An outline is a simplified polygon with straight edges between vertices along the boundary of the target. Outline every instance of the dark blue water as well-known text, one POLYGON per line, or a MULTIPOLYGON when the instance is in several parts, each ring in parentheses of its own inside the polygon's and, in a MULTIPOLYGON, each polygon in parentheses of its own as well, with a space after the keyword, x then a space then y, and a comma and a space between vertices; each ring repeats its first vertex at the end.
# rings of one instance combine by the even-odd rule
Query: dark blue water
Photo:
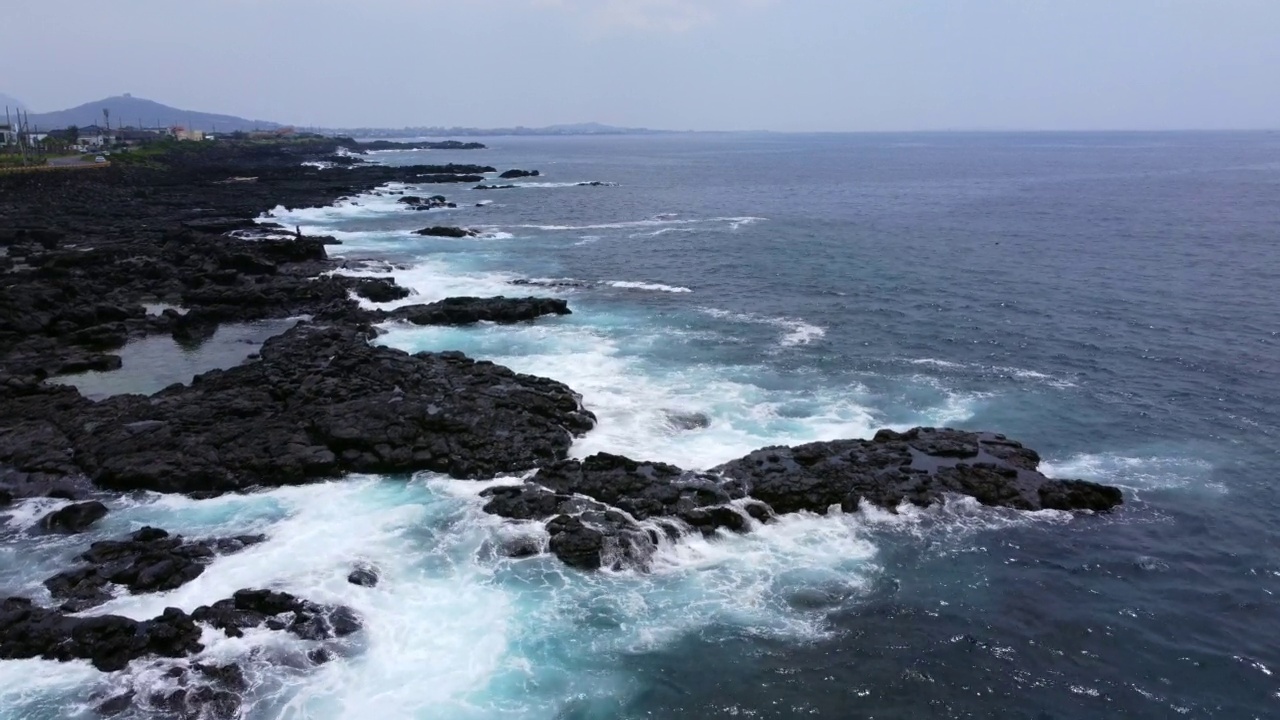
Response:
MULTIPOLYGON (((216 644, 210 652, 245 662, 255 683, 248 717, 615 718, 1259 718, 1280 716, 1280 537, 1280 445, 1280 133, 492 138, 489 151, 385 153, 380 162, 479 162, 544 171, 512 190, 482 192, 458 186, 407 188, 460 201, 458 211, 411 213, 388 195, 277 214, 287 224, 336 235, 349 259, 391 264, 417 303, 457 294, 552 294, 568 298, 574 315, 517 327, 389 328, 381 342, 411 350, 454 349, 570 383, 602 421, 573 451, 579 456, 602 450, 705 468, 765 445, 868 435, 878 428, 927 424, 1002 431, 1041 451, 1047 473, 1122 485, 1127 505, 1109 517, 1017 513, 954 502, 941 509, 790 519, 743 537, 693 538, 663 549, 651 574, 580 575, 547 558, 515 561, 493 557, 492 538, 519 531, 479 512, 478 485, 425 476, 408 485, 367 478, 206 502, 144 497, 114 509, 111 523, 154 523, 193 534, 268 533, 269 542, 214 564, 196 583, 162 597, 121 599, 103 610, 138 616, 215 600, 251 583, 356 606, 368 623, 361 644, 342 660, 311 674, 279 669, 263 646, 216 644), (353 557, 380 564, 387 579, 374 594, 344 583, 353 557), (478 227, 485 236, 463 240, 416 237, 408 231, 437 223, 478 227), (710 418, 707 429, 683 429, 671 414, 698 412, 710 418), (573 281, 574 287, 516 287, 514 279, 573 281)), ((43 665, 5 664, 3 679, 44 689, 0 696, 0 708, 57 718, 95 679, 45 683, 43 665)), ((17 587, 34 572, 17 557, 0 559, 0 580, 17 587)), ((49 565, 72 548, 45 544, 30 555, 49 565)))
POLYGON ((1039 449, 1058 473, 1126 485, 1131 502, 1115 517, 984 531, 956 546, 915 531, 883 540, 883 570, 866 596, 832 614, 833 638, 799 646, 708 628, 658 653, 629 658, 642 688, 623 714, 709 717, 751 711, 753 716, 919 717, 1266 717, 1280 712, 1280 624, 1276 473, 1280 465, 1280 134, 1267 134, 1169 134, 699 137, 501 141, 491 154, 509 165, 550 170, 549 180, 608 180, 620 187, 510 190, 487 221, 591 225, 673 215, 675 219, 766 217, 727 231, 722 222, 656 226, 657 236, 627 229, 587 229, 601 239, 576 246, 557 230, 521 243, 531 257, 509 265, 585 280, 635 279, 694 291, 581 300, 682 328, 708 324, 696 311, 706 305, 760 318, 795 318, 825 329, 824 336, 774 354, 776 326, 730 322, 719 330, 742 343, 703 339, 654 352, 673 363, 766 364, 772 382, 852 387, 875 422, 907 422, 939 400, 935 387, 977 398, 955 425, 1004 431, 1039 449))

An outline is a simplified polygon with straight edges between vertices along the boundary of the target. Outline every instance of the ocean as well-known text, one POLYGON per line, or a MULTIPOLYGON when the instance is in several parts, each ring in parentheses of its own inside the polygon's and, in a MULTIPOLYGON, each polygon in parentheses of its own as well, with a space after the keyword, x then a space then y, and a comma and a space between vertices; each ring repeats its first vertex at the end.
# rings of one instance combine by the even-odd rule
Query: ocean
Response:
MULTIPOLYGON (((337 661, 311 668, 301 640, 263 630, 235 640, 206 632, 206 659, 241 662, 250 680, 245 717, 602 720, 614 718, 1263 718, 1280 716, 1280 492, 1280 133, 953 134, 854 135, 690 135, 491 138, 485 151, 392 151, 371 156, 388 164, 464 162, 543 171, 500 191, 460 185, 385 188, 448 196, 459 208, 414 213, 387 193, 348 198, 326 208, 274 209, 263 218, 340 239, 351 273, 393 277, 416 294, 381 308, 464 295, 563 296, 574 314, 522 325, 437 328, 389 324, 377 342, 410 351, 453 350, 568 383, 601 420, 572 450, 577 458, 604 451, 706 469, 755 449, 928 425, 1001 431, 1040 451, 1047 474, 1123 486, 1127 504, 1111 516, 1019 512, 956 501, 939 508, 788 517, 744 535, 688 538, 661 549, 650 572, 578 573, 550 557, 502 558, 497 541, 518 529, 481 511, 483 484, 434 476, 368 477, 199 501, 155 494, 125 497, 86 539, 18 535, 58 501, 27 502, 8 518, 0 554, 0 590, 41 598, 40 584, 86 544, 150 524, 192 536, 267 533, 269 541, 216 561, 198 579, 168 594, 121 597, 94 611, 147 619, 170 605, 190 610, 246 587, 271 587, 356 608, 367 624, 337 661), (383 581, 371 590, 346 583, 353 562, 376 564, 383 581), (434 224, 480 229, 478 238, 424 238, 410 232, 434 224)), ((0 662, 0 717, 93 717, 92 694, 159 679, 161 662, 106 678, 85 663, 0 662)), ((94 393, 110 391, 106 376, 94 378, 94 393)))

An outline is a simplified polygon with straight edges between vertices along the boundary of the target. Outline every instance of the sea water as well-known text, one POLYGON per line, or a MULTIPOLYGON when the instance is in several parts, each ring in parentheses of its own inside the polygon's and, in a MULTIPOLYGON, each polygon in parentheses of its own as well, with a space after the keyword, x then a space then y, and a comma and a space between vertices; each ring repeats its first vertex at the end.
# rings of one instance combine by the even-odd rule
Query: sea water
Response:
MULTIPOLYGON (((23 501, 4 518, 0 579, 4 592, 47 599, 41 584, 90 543, 150 524, 194 537, 264 532, 270 540, 214 562, 200 578, 168 594, 120 597, 93 612, 147 618, 172 605, 190 610, 246 587, 271 587, 356 608, 367 624, 326 666, 309 666, 304 642, 267 631, 232 640, 208 632, 205 659, 241 662, 250 680, 246 718, 558 718, 798 717, 1259 718, 1280 714, 1280 561, 1277 543, 1280 395, 1280 134, 675 135, 647 137, 493 138, 487 151, 378 153, 378 163, 477 162, 544 172, 505 191, 401 184, 382 191, 448 195, 459 208, 415 213, 390 194, 354 196, 327 208, 275 209, 263 218, 338 238, 350 274, 393 277, 415 295, 382 308, 463 295, 548 295, 566 298, 575 314, 513 326, 426 328, 390 323, 378 342, 410 351, 454 350, 569 383, 601 422, 572 448, 577 458, 604 451, 705 469, 763 446, 872 435, 877 428, 941 425, 1006 432, 1042 452, 1045 472, 1125 487, 1126 506, 1108 517, 995 510, 960 500, 939 508, 789 517, 746 534, 684 539, 661 547, 650 572, 578 573, 547 556, 513 561, 495 550, 509 536, 545 538, 541 528, 484 515, 479 484, 435 476, 367 477, 202 501, 151 495, 128 496, 87 536, 47 539, 27 530, 59 501, 23 501), (412 230, 441 223, 476 228, 480 238, 416 237, 412 230), (348 585, 346 575, 357 562, 376 565, 383 579, 375 589, 348 585)), ((89 698, 123 686, 158 684, 164 663, 142 663, 109 677, 80 662, 0 661, 0 716, 42 718, 92 715, 89 698)))

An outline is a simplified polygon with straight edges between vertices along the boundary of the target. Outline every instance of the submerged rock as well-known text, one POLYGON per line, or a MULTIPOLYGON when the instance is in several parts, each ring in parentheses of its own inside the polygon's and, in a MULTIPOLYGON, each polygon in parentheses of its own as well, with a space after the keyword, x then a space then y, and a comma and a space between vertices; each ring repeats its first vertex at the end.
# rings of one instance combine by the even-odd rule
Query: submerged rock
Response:
POLYGON ((379 576, 375 568, 366 565, 362 565, 355 568, 348 576, 347 580, 351 584, 363 587, 375 587, 379 581, 379 576))
POLYGON ((84 532, 100 519, 108 515, 108 509, 103 503, 96 501, 74 503, 44 516, 40 522, 40 526, 47 531, 66 534, 78 534, 84 532))
POLYGON ((922 506, 945 502, 947 495, 969 495, 985 505, 1030 510, 1109 511, 1124 502, 1120 489, 1089 482, 1051 479, 1038 472, 1039 455, 1001 435, 921 427, 904 433, 883 430, 871 440, 847 440, 763 449, 702 474, 659 463, 644 463, 614 455, 598 454, 581 461, 567 460, 544 467, 522 485, 485 489, 486 512, 518 520, 544 520, 551 539, 548 549, 565 563, 583 569, 629 566, 643 568, 661 540, 689 532, 748 531, 752 520, 765 522, 775 515, 804 511, 825 514, 834 506, 853 513, 865 503, 892 511, 904 502, 922 506))
POLYGON ((708 428, 711 424, 711 419, 707 414, 700 412, 690 412, 666 411, 667 422, 674 428, 678 430, 692 430, 708 428))
POLYGON ((424 305, 415 305, 399 308, 389 313, 390 317, 421 325, 465 325, 483 321, 508 324, 529 321, 545 315, 564 315, 571 314, 566 301, 552 298, 513 298, 497 297, 489 298, 455 297, 424 305))
POLYGON ((511 169, 499 175, 499 178, 504 179, 512 179, 528 177, 538 177, 541 175, 540 171, 536 170, 531 171, 518 169, 511 169))
POLYGON ((460 183, 466 183, 479 182, 484 180, 484 175, 466 174, 425 174, 417 176, 416 181, 420 183, 431 184, 460 183))
POLYGON ((496 185, 481 183, 473 188, 475 190, 489 190, 512 189, 518 186, 511 184, 496 185))
POLYGON ((509 284, 521 286, 558 287, 583 288, 594 287, 594 283, 570 279, 537 279, 521 278, 512 280, 509 284))

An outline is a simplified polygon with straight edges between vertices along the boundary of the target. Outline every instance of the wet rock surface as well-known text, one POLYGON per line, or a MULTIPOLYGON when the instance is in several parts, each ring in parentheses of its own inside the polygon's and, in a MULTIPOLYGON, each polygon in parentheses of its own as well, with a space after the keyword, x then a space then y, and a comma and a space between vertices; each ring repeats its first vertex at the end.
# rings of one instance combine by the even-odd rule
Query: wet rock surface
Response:
POLYGON ((1038 472, 1040 457, 1033 451, 1001 435, 919 427, 904 433, 883 430, 871 440, 848 440, 763 449, 704 473, 690 472, 666 464, 639 462, 615 455, 598 454, 581 461, 570 460, 543 467, 523 485, 485 489, 486 512, 517 520, 546 520, 550 551, 570 566, 586 569, 632 566, 642 568, 663 537, 676 537, 687 532, 748 531, 752 520, 766 521, 774 515, 806 511, 825 515, 834 507, 853 513, 865 504, 893 511, 904 502, 923 507, 944 502, 949 495, 969 496, 986 505, 1025 510, 1110 511, 1124 502, 1119 489, 1083 481, 1051 479, 1038 472))
POLYGON ((94 523, 108 514, 108 508, 98 500, 81 503, 74 503, 44 516, 40 522, 40 526, 45 530, 50 532, 68 534, 77 534, 87 531, 94 523))
POLYGON ((0 602, 0 658, 9 659, 39 658, 64 662, 77 659, 89 660, 97 669, 106 672, 122 670, 133 660, 147 656, 184 657, 204 649, 199 640, 202 632, 190 616, 174 608, 168 609, 159 617, 144 622, 110 615, 81 618, 70 616, 61 611, 42 608, 24 598, 9 598, 0 602))
POLYGON ((434 226, 414 231, 415 235, 452 238, 461 238, 476 237, 480 234, 478 231, 466 228, 447 226, 434 226))
POLYGON ((408 297, 412 292, 408 289, 397 285, 393 280, 382 278, 360 280, 355 283, 354 291, 358 296, 376 303, 384 303, 391 302, 408 297))
POLYGON ((511 179, 531 177, 538 177, 542 174, 537 170, 533 170, 511 169, 500 174, 498 178, 505 179, 511 179))
POLYGON ((407 195, 398 199, 397 202, 408 206, 415 210, 423 211, 426 210, 446 208, 457 208, 456 203, 447 200, 446 196, 438 195, 425 198, 417 196, 407 195))
POLYGON ((406 321, 418 325, 462 325, 480 322, 490 322, 506 324, 530 321, 546 315, 567 315, 571 313, 566 301, 560 299, 531 297, 523 298, 496 297, 492 298, 454 297, 424 305, 405 306, 388 313, 390 318, 406 321))
POLYGON ((362 587, 375 587, 378 583, 380 578, 377 569, 368 565, 358 565, 348 576, 348 583, 362 587))
POLYGON ((61 609, 67 612, 78 612, 113 599, 112 587, 119 586, 134 594, 173 590, 195 579, 216 556, 230 554, 264 541, 266 536, 252 535, 190 541, 157 528, 145 527, 122 540, 96 542, 78 558, 87 564, 52 576, 44 582, 52 597, 63 602, 61 609))
MULTIPOLYGON (((9 598, 0 602, 0 659, 41 658, 65 662, 77 659, 89 660, 97 669, 107 673, 122 670, 134 660, 149 657, 183 658, 203 651, 200 625, 207 625, 222 631, 231 637, 240 637, 245 629, 256 627, 286 631, 305 640, 317 641, 348 636, 362 629, 361 619, 352 609, 342 606, 323 606, 286 593, 266 590, 240 590, 231 598, 198 608, 189 614, 175 608, 168 608, 158 617, 143 621, 112 615, 76 617, 59 610, 43 608, 24 598, 9 598)), ((112 708, 127 704, 121 699, 111 698, 112 708)), ((225 681, 231 671, 221 670, 216 676, 225 681)))

